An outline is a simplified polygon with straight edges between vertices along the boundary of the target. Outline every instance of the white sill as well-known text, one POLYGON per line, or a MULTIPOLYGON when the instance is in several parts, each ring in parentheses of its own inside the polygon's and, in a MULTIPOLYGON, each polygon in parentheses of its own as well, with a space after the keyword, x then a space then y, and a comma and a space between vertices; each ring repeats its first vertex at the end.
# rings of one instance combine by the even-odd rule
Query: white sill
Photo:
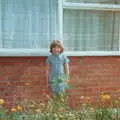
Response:
POLYGON ((64 53, 68 56, 120 56, 120 51, 83 51, 85 52, 78 51, 74 52, 76 51, 68 51, 70 52, 66 52, 64 53))
MULTIPOLYGON (((8 56, 6 57, 13 56, 48 56, 49 54, 49 50, 45 49, 0 49, 0 54, 1 58, 3 56, 8 56)), ((68 56, 120 56, 120 51, 87 51, 83 52, 79 51, 67 51, 64 53, 68 56)))
POLYGON ((100 10, 104 11, 102 10, 109 11, 120 11, 120 5, 112 4, 105 4, 101 3, 103 4, 99 3, 78 3, 68 2, 64 2, 63 4, 63 8, 66 9, 77 9, 90 10, 100 10))
POLYGON ((49 53, 49 51, 45 49, 0 49, 0 56, 47 56, 49 53))

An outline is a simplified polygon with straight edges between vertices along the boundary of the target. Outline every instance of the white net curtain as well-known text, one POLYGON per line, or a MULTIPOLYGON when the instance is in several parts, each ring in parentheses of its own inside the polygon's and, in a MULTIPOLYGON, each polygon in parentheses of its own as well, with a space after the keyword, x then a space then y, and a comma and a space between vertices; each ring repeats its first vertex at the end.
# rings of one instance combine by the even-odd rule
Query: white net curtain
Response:
MULTIPOLYGON (((64 15, 63 23, 64 22, 63 28, 64 32, 63 33, 64 39, 64 43, 66 47, 67 50, 84 51, 117 51, 119 50, 120 32, 120 13, 119 11, 113 12, 112 10, 110 11, 105 11, 99 10, 101 11, 93 10, 82 10, 68 9, 64 9, 63 13, 64 15)), ((118 2, 114 0, 64 0, 64 2, 85 3, 94 3, 113 4, 120 4, 120 1, 118 2)))
MULTIPOLYGON (((50 44, 51 40, 60 38, 59 31, 59 21, 58 17, 62 17, 62 16, 58 16, 58 0, 0 0, 0 48, 8 48, 12 49, 17 48, 28 48, 32 49, 37 48, 44 49, 48 48, 49 44, 50 44)), ((119 45, 120 37, 120 12, 118 11, 102 11, 92 10, 63 9, 63 38, 64 45, 66 50, 81 51, 118 51, 119 49, 120 43, 119 45)), ((63 2, 67 2, 86 3, 92 3, 111 4, 115 4, 120 5, 120 1, 114 0, 63 0, 63 2)))
POLYGON ((52 39, 56 38, 56 36, 58 36, 57 11, 57 0, 0 0, 0 48, 31 48, 29 49, 37 48, 44 49, 48 48, 48 45, 52 39))

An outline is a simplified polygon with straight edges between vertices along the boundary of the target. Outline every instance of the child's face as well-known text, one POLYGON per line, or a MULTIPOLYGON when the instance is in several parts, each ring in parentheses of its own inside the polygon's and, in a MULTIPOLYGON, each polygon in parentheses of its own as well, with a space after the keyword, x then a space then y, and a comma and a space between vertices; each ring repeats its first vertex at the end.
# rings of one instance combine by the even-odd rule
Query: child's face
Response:
POLYGON ((55 55, 59 54, 61 50, 59 46, 54 46, 56 47, 52 48, 52 53, 55 55))

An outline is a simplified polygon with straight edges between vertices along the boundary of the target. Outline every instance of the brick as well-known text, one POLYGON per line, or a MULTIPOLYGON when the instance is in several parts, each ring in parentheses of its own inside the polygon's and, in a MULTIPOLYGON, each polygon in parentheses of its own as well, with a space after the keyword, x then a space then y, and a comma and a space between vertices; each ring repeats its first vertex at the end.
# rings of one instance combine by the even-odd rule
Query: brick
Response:
MULTIPOLYGON (((69 90, 67 92, 70 97, 71 97, 69 101, 71 102, 71 106, 75 106, 75 103, 79 102, 79 97, 82 96, 90 96, 97 97, 102 92, 106 92, 111 94, 112 95, 119 96, 120 94, 119 90, 120 82, 120 57, 118 56, 102 56, 100 57, 96 56, 72 57, 73 56, 69 57, 70 61, 70 76, 71 84, 74 86, 69 90)), ((0 87, 1 97, 2 97, 8 102, 8 106, 10 106, 10 104, 14 104, 15 100, 15 99, 20 100, 27 98, 32 99, 43 99, 45 98, 41 96, 43 92, 44 93, 50 94, 50 92, 47 87, 48 86, 47 77, 48 72, 47 71, 47 66, 45 62, 46 58, 47 57, 1 57, 0 60, 0 87), (29 82, 32 84, 27 86, 24 84, 28 82, 29 84, 29 82)))

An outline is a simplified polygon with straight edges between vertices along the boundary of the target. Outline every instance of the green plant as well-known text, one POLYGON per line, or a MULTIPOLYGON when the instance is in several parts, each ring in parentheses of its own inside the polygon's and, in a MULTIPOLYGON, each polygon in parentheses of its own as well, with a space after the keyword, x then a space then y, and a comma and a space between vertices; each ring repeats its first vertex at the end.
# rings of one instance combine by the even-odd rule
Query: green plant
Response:
POLYGON ((3 103, 5 103, 0 101, 0 120, 119 120, 120 118, 120 109, 119 102, 117 98, 113 99, 108 95, 105 94, 99 97, 99 100, 97 100, 96 106, 85 100, 88 100, 88 97, 80 97, 83 99, 87 102, 80 103, 77 107, 78 108, 71 108, 68 104, 68 96, 65 96, 67 95, 62 93, 60 94, 54 95, 50 97, 47 95, 45 96, 49 99, 48 100, 47 102, 39 100, 25 100, 15 104, 8 113, 8 110, 4 108, 3 103), (106 107, 107 101, 109 104, 109 108, 107 105, 106 107))
POLYGON ((9 110, 4 108, 4 103, 6 102, 2 99, 0 99, 0 120, 120 120, 120 97, 118 96, 111 96, 110 94, 106 93, 102 93, 95 99, 89 96, 81 96, 77 105, 73 108, 72 109, 69 105, 69 96, 67 93, 61 92, 62 93, 55 94, 50 96, 46 94, 43 94, 44 99, 42 100, 30 100, 16 101, 16 104, 9 110), (94 105, 93 103, 94 101, 94 105))

